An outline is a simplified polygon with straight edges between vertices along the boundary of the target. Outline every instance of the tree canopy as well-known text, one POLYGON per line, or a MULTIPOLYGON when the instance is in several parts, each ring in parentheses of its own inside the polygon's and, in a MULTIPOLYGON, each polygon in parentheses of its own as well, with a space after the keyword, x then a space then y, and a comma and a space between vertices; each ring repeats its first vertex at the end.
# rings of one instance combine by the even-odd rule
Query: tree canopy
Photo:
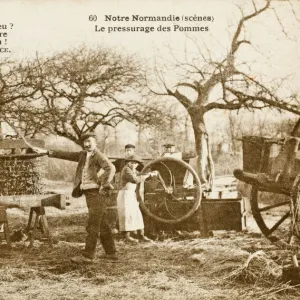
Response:
POLYGON ((279 92, 286 80, 280 74, 275 82, 267 83, 256 77, 251 69, 251 62, 242 48, 251 46, 251 40, 247 35, 247 29, 252 26, 254 21, 268 11, 274 12, 273 16, 277 21, 284 34, 287 35, 283 23, 276 11, 276 7, 272 7, 272 0, 258 1, 252 0, 246 8, 238 7, 240 17, 235 26, 227 45, 226 52, 220 50, 224 50, 220 45, 211 48, 204 43, 199 42, 198 38, 187 37, 187 40, 192 41, 194 53, 189 52, 188 48, 183 49, 183 59, 179 59, 173 48, 169 48, 173 61, 165 61, 163 67, 155 66, 155 77, 148 76, 147 81, 149 89, 156 95, 164 97, 168 96, 177 101, 186 109, 190 116, 193 127, 195 139, 195 146, 198 157, 198 173, 203 183, 208 183, 214 175, 214 165, 212 159, 208 133, 204 117, 207 112, 217 109, 225 110, 254 109, 259 109, 271 107, 291 112, 300 115, 299 97, 295 92, 282 98, 279 92), (171 74, 176 74, 175 84, 170 82, 167 72, 171 74))
POLYGON ((126 108, 126 104, 138 91, 141 86, 141 67, 139 63, 134 57, 116 53, 111 49, 100 48, 92 49, 81 47, 72 50, 58 53, 49 58, 37 58, 27 64, 34 77, 29 86, 21 87, 25 89, 30 97, 28 89, 34 91, 38 95, 30 101, 15 101, 6 107, 6 113, 21 125, 26 126, 28 133, 37 131, 50 132, 63 136, 79 144, 81 135, 88 131, 93 130, 100 124, 115 127, 123 120, 129 118, 131 114, 126 108))

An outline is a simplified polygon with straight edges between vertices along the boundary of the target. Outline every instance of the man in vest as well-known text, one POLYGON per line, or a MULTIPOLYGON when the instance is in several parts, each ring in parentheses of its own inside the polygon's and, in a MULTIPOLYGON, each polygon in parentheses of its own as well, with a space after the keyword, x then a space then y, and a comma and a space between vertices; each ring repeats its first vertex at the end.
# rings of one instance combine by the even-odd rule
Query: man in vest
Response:
POLYGON ((47 153, 51 157, 74 161, 78 162, 72 195, 73 197, 77 198, 83 195, 85 196, 88 209, 88 220, 86 229, 87 233, 85 248, 80 256, 70 259, 74 262, 84 262, 88 263, 93 261, 95 255, 97 242, 100 233, 100 241, 105 251, 105 255, 100 256, 100 258, 112 260, 117 260, 115 244, 111 230, 106 218, 106 198, 112 188, 111 183, 115 173, 115 167, 104 154, 100 152, 97 148, 96 136, 94 132, 88 132, 82 136, 83 147, 84 151, 75 152, 71 152, 51 150, 42 149, 34 147, 33 150, 39 153, 47 153))

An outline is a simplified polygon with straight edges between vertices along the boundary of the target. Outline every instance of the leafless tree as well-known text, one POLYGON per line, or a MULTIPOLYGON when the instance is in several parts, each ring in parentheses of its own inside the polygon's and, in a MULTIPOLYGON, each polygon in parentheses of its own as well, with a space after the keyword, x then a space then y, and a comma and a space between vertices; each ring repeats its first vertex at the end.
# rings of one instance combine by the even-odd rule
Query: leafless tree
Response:
POLYGON ((178 116, 174 110, 174 105, 169 105, 165 102, 163 103, 160 101, 152 101, 146 96, 138 101, 131 102, 127 104, 127 108, 130 113, 130 119, 132 123, 136 125, 138 134, 138 142, 141 146, 142 135, 145 130, 153 130, 153 132, 159 131, 164 137, 172 135, 170 128, 174 122, 179 120, 178 116))
POLYGON ((173 73, 178 72, 181 78, 176 84, 174 88, 167 81, 163 71, 156 68, 156 86, 149 78, 147 83, 152 92, 158 95, 165 96, 169 96, 178 101, 186 109, 190 116, 194 132, 196 152, 198 156, 198 173, 201 181, 211 187, 211 180, 214 176, 214 165, 212 159, 208 133, 204 117, 207 112, 217 109, 224 110, 237 110, 244 108, 251 110, 272 107, 286 110, 300 115, 299 105, 297 101, 297 95, 292 95, 288 98, 282 99, 276 93, 277 89, 280 88, 280 83, 276 82, 276 87, 263 84, 260 80, 254 77, 250 67, 248 69, 244 62, 241 62, 239 54, 244 46, 251 46, 251 42, 246 37, 246 26, 253 20, 263 14, 268 10, 272 9, 270 0, 262 1, 263 5, 259 8, 255 1, 252 1, 251 12, 245 14, 240 7, 241 16, 232 35, 227 52, 223 57, 218 59, 211 49, 198 46, 197 40, 193 40, 194 44, 198 47, 198 57, 191 59, 187 50, 184 61, 180 61, 174 53, 173 73), (212 97, 214 91, 221 90, 219 98, 212 97), (158 82, 160 88, 156 87, 158 82))
POLYGON ((36 77, 36 69, 32 68, 28 64, 7 59, 2 59, 0 62, 0 117, 1 121, 11 118, 10 111, 8 108, 11 105, 16 102, 24 102, 32 100, 38 98, 38 92, 40 83, 36 77))
POLYGON ((39 80, 33 83, 33 89, 38 88, 40 97, 31 103, 17 102, 10 106, 9 111, 19 120, 20 124, 26 122, 27 126, 31 125, 29 131, 37 131, 50 132, 67 138, 80 145, 80 137, 86 132, 94 129, 101 125, 115 127, 122 121, 130 117, 130 113, 126 107, 126 103, 131 99, 125 98, 123 94, 128 95, 139 89, 141 77, 141 67, 136 59, 130 56, 118 54, 113 50, 104 48, 90 49, 82 47, 73 50, 57 53, 52 57, 45 59, 38 57, 30 63, 35 75, 39 80))
POLYGON ((28 100, 23 99, 14 101, 5 106, 6 113, 14 124, 25 136, 34 137, 40 133, 48 134, 53 133, 67 138, 80 145, 80 136, 87 131, 95 129, 100 125, 104 128, 100 147, 106 151, 108 134, 113 134, 108 128, 117 128, 121 121, 126 120, 136 125, 141 135, 144 130, 157 127, 160 132, 166 132, 171 121, 176 118, 176 113, 172 111, 172 107, 158 102, 149 104, 147 95, 140 93, 141 75, 141 67, 136 59, 116 54, 110 49, 104 49, 100 48, 91 50, 82 47, 71 51, 62 52, 43 59, 38 56, 32 61, 25 63, 34 75, 34 80, 31 80, 29 87, 38 91, 37 96, 28 100))

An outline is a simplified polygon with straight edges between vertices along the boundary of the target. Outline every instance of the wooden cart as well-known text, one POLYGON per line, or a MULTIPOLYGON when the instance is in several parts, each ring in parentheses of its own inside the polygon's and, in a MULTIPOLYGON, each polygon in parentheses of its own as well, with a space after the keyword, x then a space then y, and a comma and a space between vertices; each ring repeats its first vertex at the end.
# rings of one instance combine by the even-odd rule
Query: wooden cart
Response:
POLYGON ((273 243, 282 249, 289 249, 298 252, 300 248, 299 213, 300 201, 300 138, 293 136, 286 137, 285 139, 271 139, 260 137, 247 136, 243 138, 243 170, 235 170, 234 174, 237 179, 242 181, 251 185, 251 195, 250 200, 253 216, 262 233, 273 243))

